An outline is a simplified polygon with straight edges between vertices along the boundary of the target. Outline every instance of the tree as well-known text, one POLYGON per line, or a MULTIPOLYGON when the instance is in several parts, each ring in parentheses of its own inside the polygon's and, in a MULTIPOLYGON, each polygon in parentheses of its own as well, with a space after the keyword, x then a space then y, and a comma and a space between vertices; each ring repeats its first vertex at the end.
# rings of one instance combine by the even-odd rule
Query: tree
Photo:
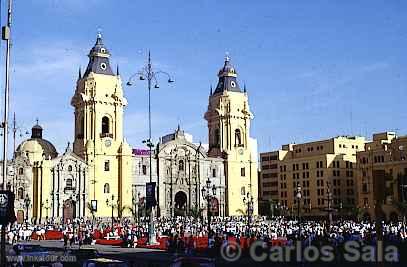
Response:
POLYGON ((203 208, 193 207, 190 210, 190 216, 191 216, 195 219, 201 218, 202 216, 202 214, 204 210, 203 208))
POLYGON ((126 210, 130 212, 131 213, 134 220, 137 221, 137 211, 135 207, 133 206, 134 207, 130 206, 125 206, 123 207, 121 212, 126 211, 126 210))
POLYGON ((248 215, 248 211, 246 207, 245 209, 238 209, 235 211, 243 216, 247 216, 248 215))
MULTIPOLYGON (((270 211, 269 215, 272 217, 274 217, 276 209, 275 211, 275 208, 278 203, 278 201, 271 199, 269 201, 268 199, 269 209, 269 213, 270 211)), ((280 215, 279 213, 278 215, 280 215)))
POLYGON ((87 202, 87 208, 92 215, 93 221, 95 218, 95 211, 92 206, 90 202, 87 202))
POLYGON ((354 217, 355 217, 357 221, 361 221, 363 217, 364 209, 359 207, 356 207, 352 208, 352 213, 354 217))

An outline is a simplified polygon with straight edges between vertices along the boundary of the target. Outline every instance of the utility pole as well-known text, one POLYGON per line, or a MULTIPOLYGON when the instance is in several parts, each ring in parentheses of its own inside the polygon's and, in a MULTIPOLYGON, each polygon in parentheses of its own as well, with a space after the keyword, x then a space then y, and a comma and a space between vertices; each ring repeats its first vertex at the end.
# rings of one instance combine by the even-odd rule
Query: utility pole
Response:
MULTIPOLYGON (((12 0, 8 0, 8 9, 7 22, 6 26, 2 27, 2 40, 6 40, 6 76, 5 81, 4 104, 4 115, 2 124, 3 130, 3 152, 2 185, 2 189, 5 190, 6 188, 7 162, 8 133, 8 122, 9 100, 10 64, 10 50, 11 46, 10 39, 11 19, 12 9, 12 0)), ((6 267, 5 242, 5 237, 6 225, 3 223, 1 231, 1 265, 6 267)))

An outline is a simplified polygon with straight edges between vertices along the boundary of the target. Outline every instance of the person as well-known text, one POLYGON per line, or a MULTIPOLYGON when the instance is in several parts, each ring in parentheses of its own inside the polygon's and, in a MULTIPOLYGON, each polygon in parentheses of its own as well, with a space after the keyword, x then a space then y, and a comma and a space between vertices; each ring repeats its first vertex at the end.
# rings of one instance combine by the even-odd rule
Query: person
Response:
POLYGON ((63 233, 64 247, 64 249, 66 249, 68 244, 68 236, 65 230, 63 233))

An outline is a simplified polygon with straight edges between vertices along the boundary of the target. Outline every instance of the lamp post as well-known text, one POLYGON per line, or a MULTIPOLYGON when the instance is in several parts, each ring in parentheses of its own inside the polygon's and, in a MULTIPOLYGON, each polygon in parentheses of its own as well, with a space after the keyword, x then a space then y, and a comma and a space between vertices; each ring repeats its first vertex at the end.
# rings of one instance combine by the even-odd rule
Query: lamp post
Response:
POLYGON ((138 224, 139 220, 139 213, 140 197, 140 192, 137 193, 137 197, 136 199, 133 195, 132 202, 133 206, 134 205, 135 218, 134 218, 138 224))
POLYGON ((49 204, 49 200, 47 199, 46 198, 45 205, 43 203, 43 206, 46 210, 46 223, 48 220, 48 211, 50 208, 49 204))
POLYGON ((31 201, 27 193, 24 199, 24 202, 26 210, 26 229, 28 229, 28 210, 30 206, 31 201))
MULTIPOLYGON (((149 171, 150 169, 149 178, 149 182, 152 183, 152 148, 153 146, 151 132, 152 132, 151 125, 151 90, 152 82, 155 82, 154 88, 159 88, 158 79, 160 75, 165 75, 168 79, 168 83, 173 83, 174 81, 168 73, 161 70, 157 70, 153 68, 151 60, 151 54, 149 50, 148 55, 148 61, 146 66, 143 66, 141 70, 131 76, 128 81, 126 85, 131 87, 133 84, 133 80, 136 76, 140 81, 147 80, 148 90, 148 113, 149 135, 149 139, 142 141, 149 147, 149 171)), ((152 207, 150 212, 149 225, 149 243, 154 243, 155 239, 154 227, 153 222, 153 211, 154 207, 152 207)))
POLYGON ((250 195, 248 191, 246 195, 243 199, 243 203, 247 206, 247 232, 246 234, 248 238, 250 236, 251 220, 251 216, 253 204, 253 197, 251 196, 250 195))
POLYGON ((300 209, 300 204, 302 196, 302 189, 299 182, 298 184, 297 182, 297 191, 296 195, 297 205, 297 214, 298 222, 299 232, 298 236, 300 240, 301 237, 301 226, 300 209))
MULTIPOLYGON (((111 199, 106 199, 106 204, 107 206, 111 206, 111 213, 112 229, 112 234, 114 231, 114 210, 115 206, 114 201, 114 194, 112 194, 111 197, 111 199)), ((118 199, 117 202, 119 202, 118 199)))
POLYGON ((332 201, 332 194, 330 190, 330 184, 328 181, 327 188, 327 198, 324 200, 327 200, 327 208, 326 210, 328 214, 328 230, 330 233, 330 229, 332 222, 332 211, 333 211, 331 203, 332 201))
POLYGON ((206 183, 202 188, 201 191, 203 199, 205 199, 207 202, 207 214, 208 222, 207 226, 208 238, 208 243, 209 241, 209 237, 211 229, 210 226, 211 221, 210 202, 212 199, 216 194, 216 187, 214 183, 211 187, 211 181, 208 176, 206 183))

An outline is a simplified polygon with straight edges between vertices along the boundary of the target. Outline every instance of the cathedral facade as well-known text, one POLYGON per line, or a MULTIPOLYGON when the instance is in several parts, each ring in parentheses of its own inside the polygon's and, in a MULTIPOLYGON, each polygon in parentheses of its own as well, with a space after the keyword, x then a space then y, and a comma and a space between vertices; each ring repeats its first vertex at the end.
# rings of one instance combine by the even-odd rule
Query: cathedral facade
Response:
MULTIPOLYGON (((43 138, 43 128, 37 123, 32 129, 31 138, 22 142, 18 147, 13 158, 8 165, 7 187, 15 192, 17 219, 21 222, 27 219, 40 224, 45 220, 64 221, 82 217, 111 217, 113 211, 114 217, 145 216, 146 183, 150 181, 150 156, 148 150, 131 149, 124 137, 123 126, 124 110, 128 103, 124 96, 119 71, 113 72, 110 63, 110 54, 99 33, 96 42, 89 52, 89 61, 84 74, 80 69, 74 94, 70 102, 74 110, 74 128, 73 145, 69 144, 63 153, 59 155, 53 144, 43 138)), ((156 195, 158 216, 183 216, 201 213, 206 214, 207 208, 215 216, 239 215, 244 212, 247 203, 243 199, 252 200, 250 208, 257 215, 257 143, 250 135, 250 123, 253 117, 249 107, 247 91, 240 89, 237 79, 237 72, 231 64, 228 57, 218 74, 218 83, 215 91, 210 93, 208 108, 204 116, 208 124, 208 145, 192 142, 192 137, 180 128, 160 139, 151 155, 151 179, 157 184, 156 195), (210 184, 211 197, 206 199, 207 189, 210 184)))

